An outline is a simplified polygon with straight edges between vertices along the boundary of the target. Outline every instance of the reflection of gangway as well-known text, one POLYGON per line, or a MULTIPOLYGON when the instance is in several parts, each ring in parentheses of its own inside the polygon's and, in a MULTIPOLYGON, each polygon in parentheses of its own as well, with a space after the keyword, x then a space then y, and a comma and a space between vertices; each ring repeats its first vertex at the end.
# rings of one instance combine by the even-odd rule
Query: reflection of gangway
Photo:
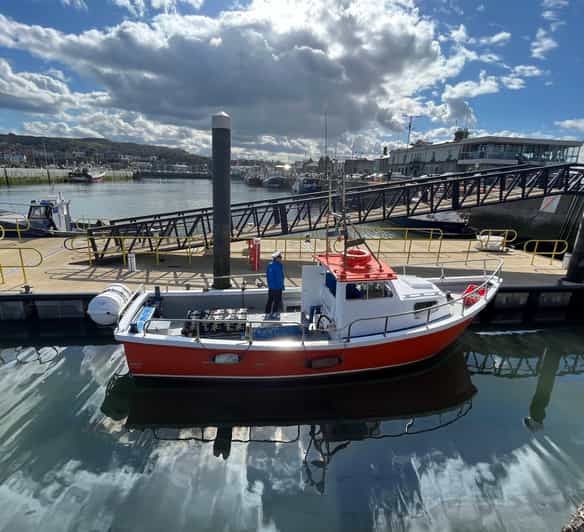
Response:
MULTIPOLYGON (((565 194, 579 194, 584 192, 584 166, 561 164, 543 167, 518 166, 487 170, 477 173, 463 173, 458 175, 370 185, 347 190, 346 195, 349 216, 354 225, 453 210, 457 210, 565 194)), ((99 260, 124 246, 126 251, 154 250, 159 237, 168 237, 167 249, 180 249, 193 246, 193 238, 198 246, 211 247, 213 240, 213 208, 204 208, 113 220, 107 225, 89 228, 88 233, 94 258, 99 260)), ((313 193, 275 199, 235 204, 231 205, 231 239, 235 241, 253 238, 303 233, 325 228, 329 212, 329 202, 326 193, 313 193)), ((330 203, 333 212, 340 212, 341 197, 336 193, 330 203)))
MULTIPOLYGON (((465 356, 468 369, 471 374, 487 374, 509 379, 525 377, 534 377, 540 374, 544 357, 539 355, 531 357, 523 356, 502 355, 489 353, 482 353, 474 351, 468 351, 465 356)), ((574 374, 584 374, 584 353, 580 354, 565 354, 559 355, 560 360, 556 376, 560 376, 574 374)))

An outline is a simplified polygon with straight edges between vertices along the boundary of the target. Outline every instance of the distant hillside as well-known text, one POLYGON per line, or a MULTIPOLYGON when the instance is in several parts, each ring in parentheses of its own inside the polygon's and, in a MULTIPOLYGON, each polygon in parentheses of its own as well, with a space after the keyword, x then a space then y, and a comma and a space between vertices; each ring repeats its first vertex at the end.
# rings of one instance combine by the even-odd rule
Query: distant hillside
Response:
POLYGON ((164 147, 152 145, 122 142, 114 142, 106 139, 94 138, 66 138, 42 137, 10 134, 0 134, 0 152, 23 153, 27 154, 33 152, 39 154, 45 151, 49 154, 49 158, 60 159, 70 158, 73 152, 84 152, 88 159, 98 158, 108 160, 114 160, 123 155, 144 159, 155 157, 169 164, 184 163, 195 165, 208 162, 208 158, 189 153, 182 149, 164 147))

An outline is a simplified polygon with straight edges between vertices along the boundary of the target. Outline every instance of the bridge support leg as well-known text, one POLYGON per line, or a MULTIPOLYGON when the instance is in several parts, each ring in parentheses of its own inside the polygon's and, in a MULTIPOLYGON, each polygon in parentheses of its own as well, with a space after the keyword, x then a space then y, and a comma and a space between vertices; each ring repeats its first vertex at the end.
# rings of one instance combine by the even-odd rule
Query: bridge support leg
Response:
POLYGON ((230 187, 231 124, 231 117, 222 112, 212 116, 212 167, 213 189, 213 232, 214 278, 213 288, 218 289, 230 288, 230 242, 231 238, 230 187))
POLYGON ((530 430, 535 431, 543 429, 543 424, 546 414, 546 409, 549 403, 555 380, 559 367, 562 353, 552 350, 545 352, 540 367, 536 390, 531 402, 529 410, 529 417, 524 418, 524 423, 530 430))
POLYGON ((565 280, 569 282, 580 283, 584 282, 584 216, 580 222, 580 223, 571 258, 569 263, 565 280))

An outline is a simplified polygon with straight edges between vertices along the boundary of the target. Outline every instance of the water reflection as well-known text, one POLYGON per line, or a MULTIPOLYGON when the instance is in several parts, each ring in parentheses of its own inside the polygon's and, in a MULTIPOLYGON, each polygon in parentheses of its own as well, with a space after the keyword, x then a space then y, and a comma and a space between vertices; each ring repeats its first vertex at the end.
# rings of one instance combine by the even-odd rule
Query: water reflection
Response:
POLYGON ((157 440, 193 441, 212 443, 214 456, 229 457, 232 443, 254 443, 299 444, 302 426, 308 426, 308 441, 305 445, 303 464, 306 482, 322 494, 325 489, 326 469, 335 455, 345 449, 354 441, 402 437, 433 431, 454 423, 469 412, 476 389, 472 384, 462 352, 448 352, 424 367, 413 372, 395 372, 382 378, 362 378, 344 382, 267 385, 263 384, 232 384, 200 383, 191 386, 163 383, 140 383, 128 376, 114 377, 110 383, 101 410, 107 416, 118 421, 125 420, 126 429, 149 430, 157 440))
POLYGON ((209 384, 186 386, 137 385, 127 377, 110 378, 124 369, 122 350, 116 346, 1 349, 0 388, 0 531, 27 530, 181 530, 277 530, 281 531, 344 530, 558 530, 584 496, 584 429, 580 414, 584 368, 584 346, 578 336, 556 332, 518 335, 466 335, 452 351, 413 372, 393 372, 381 378, 303 386, 220 386, 209 384), (529 424, 542 430, 527 430, 522 421, 529 416, 529 424))

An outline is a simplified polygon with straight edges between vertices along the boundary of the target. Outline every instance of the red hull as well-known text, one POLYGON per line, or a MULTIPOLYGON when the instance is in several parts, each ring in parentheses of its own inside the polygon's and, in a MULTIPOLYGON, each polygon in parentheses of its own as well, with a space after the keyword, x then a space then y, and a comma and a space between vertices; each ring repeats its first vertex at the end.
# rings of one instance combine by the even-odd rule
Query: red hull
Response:
POLYGON ((130 372, 137 376, 151 376, 241 379, 297 378, 330 374, 340 374, 373 370, 414 363, 428 358, 441 351, 453 342, 466 328, 472 320, 468 319, 448 329, 413 338, 374 345, 360 346, 350 343, 334 348, 315 350, 282 350, 272 351, 266 350, 227 348, 214 350, 197 347, 181 347, 125 342, 125 352, 130 372), (235 364, 217 364, 213 362, 213 356, 225 353, 234 353, 240 355, 240 362, 235 364), (310 367, 313 360, 322 360, 321 369, 310 367), (327 363, 334 359, 338 359, 338 363, 334 364, 327 363))

